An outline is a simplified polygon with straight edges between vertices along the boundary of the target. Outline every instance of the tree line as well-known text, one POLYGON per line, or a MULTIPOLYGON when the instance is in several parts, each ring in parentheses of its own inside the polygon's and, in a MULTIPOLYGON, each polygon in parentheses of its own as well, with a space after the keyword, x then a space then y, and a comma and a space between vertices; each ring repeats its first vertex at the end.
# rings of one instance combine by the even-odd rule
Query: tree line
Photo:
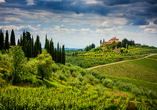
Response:
MULTIPOLYGON (((17 46, 22 46, 22 49, 25 55, 28 59, 29 61, 29 58, 37 57, 37 55, 42 53, 42 46, 40 41, 40 37, 37 35, 35 42, 34 41, 33 35, 32 38, 30 32, 26 31, 27 32, 23 31, 23 33, 20 37, 20 39, 18 39, 17 46)), ((62 49, 59 45, 59 43, 57 44, 57 48, 54 47, 54 44, 52 38, 51 38, 50 42, 47 38, 47 34, 45 40, 45 47, 44 47, 47 51, 52 57, 52 58, 56 63, 60 63, 65 64, 65 52, 64 46, 63 44, 62 49)), ((4 40, 4 34, 1 28, 0 33, 0 50, 3 52, 7 50, 12 46, 16 46, 15 40, 15 36, 14 31, 12 28, 10 39, 10 43, 9 40, 9 34, 7 29, 6 31, 6 35, 4 40)))
POLYGON ((89 51, 94 48, 95 48, 95 44, 92 43, 91 45, 85 47, 84 51, 88 52, 89 51))

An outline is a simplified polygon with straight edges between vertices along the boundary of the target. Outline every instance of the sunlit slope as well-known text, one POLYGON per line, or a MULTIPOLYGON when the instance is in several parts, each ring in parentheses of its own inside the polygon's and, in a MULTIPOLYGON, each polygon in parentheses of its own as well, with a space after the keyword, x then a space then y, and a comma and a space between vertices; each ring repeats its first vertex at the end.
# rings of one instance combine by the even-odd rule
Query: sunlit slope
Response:
POLYGON ((129 82, 133 83, 139 86, 146 86, 151 89, 156 90, 154 87, 157 85, 157 60, 148 58, 144 58, 144 59, 135 60, 133 61, 129 61, 121 63, 111 65, 95 68, 94 69, 110 77, 110 78, 114 78, 119 79, 123 81, 128 83, 129 82), (142 85, 142 81, 143 83, 142 85), (154 86, 152 86, 153 84, 154 86))

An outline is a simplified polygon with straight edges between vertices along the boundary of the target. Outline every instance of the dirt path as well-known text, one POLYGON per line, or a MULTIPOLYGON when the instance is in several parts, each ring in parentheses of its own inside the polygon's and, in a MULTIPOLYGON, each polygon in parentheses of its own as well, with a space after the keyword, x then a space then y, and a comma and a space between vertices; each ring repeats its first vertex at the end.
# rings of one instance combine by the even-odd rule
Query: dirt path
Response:
POLYGON ((100 67, 111 65, 125 62, 130 61, 138 60, 146 58, 150 57, 148 56, 156 55, 157 53, 153 53, 153 54, 148 55, 142 58, 132 60, 128 60, 116 62, 102 65, 96 66, 89 68, 86 69, 88 70, 100 67))

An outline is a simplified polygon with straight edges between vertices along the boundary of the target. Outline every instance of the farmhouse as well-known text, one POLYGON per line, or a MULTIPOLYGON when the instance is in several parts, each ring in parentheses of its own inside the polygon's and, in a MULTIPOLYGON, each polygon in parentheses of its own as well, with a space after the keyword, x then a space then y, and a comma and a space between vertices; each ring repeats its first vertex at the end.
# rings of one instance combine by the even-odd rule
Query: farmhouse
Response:
POLYGON ((120 40, 115 37, 114 37, 108 41, 105 41, 100 44, 101 45, 105 46, 106 44, 110 45, 115 41, 117 44, 119 41, 120 40))

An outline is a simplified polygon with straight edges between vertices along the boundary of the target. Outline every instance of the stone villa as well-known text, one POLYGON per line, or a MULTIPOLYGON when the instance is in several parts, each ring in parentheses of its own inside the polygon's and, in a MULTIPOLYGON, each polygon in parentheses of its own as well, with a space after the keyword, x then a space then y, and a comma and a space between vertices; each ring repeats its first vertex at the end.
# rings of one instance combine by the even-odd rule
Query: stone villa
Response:
POLYGON ((114 37, 108 41, 105 41, 100 44, 101 45, 105 46, 106 44, 110 45, 115 41, 117 44, 119 41, 120 40, 115 37, 114 37))

